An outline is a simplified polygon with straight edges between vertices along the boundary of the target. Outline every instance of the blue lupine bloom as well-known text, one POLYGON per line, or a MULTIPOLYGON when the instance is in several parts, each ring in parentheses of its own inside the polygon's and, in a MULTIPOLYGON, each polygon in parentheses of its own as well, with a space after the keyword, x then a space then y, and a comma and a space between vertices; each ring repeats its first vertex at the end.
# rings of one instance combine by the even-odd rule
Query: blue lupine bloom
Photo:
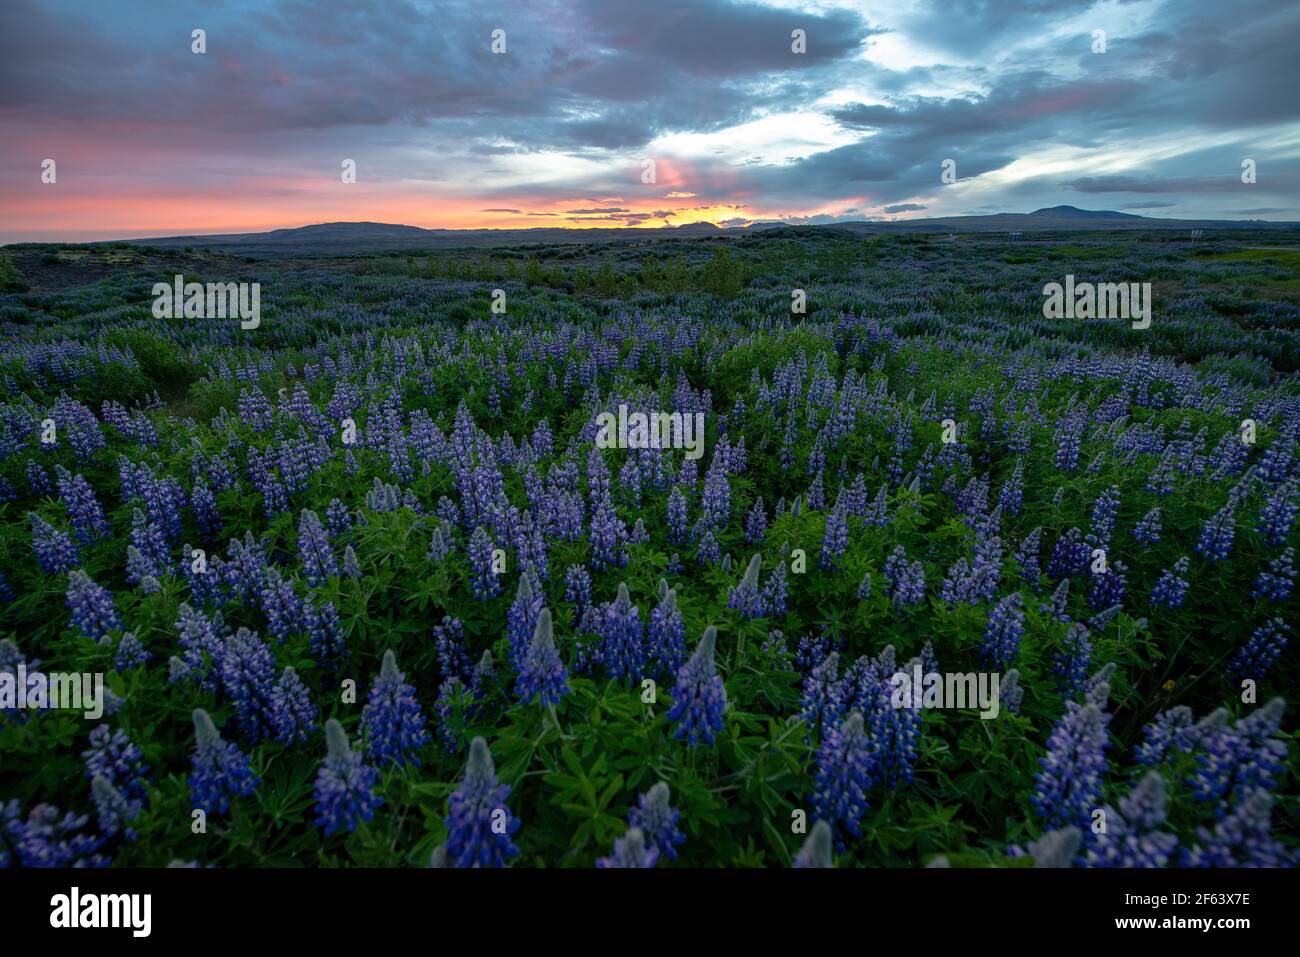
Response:
POLYGON ((721 548, 713 528, 705 528, 697 544, 697 558, 702 565, 713 565, 719 563, 721 556, 721 548))
POLYGON ((352 546, 348 544, 345 548, 342 569, 343 577, 353 579, 360 579, 362 575, 358 559, 352 546))
POLYGON ((1166 820, 1164 780, 1158 771, 1152 770, 1147 773, 1128 795, 1120 799, 1118 812, 1108 805, 1103 807, 1105 830, 1099 833, 1090 828, 1085 832, 1086 860, 1090 867, 1165 867, 1177 849, 1178 839, 1175 834, 1157 830, 1166 820))
POLYGON ((1001 707, 1012 714, 1019 714, 1023 700, 1024 690, 1020 685, 1020 677, 1018 669, 1011 668, 1003 675, 999 690, 999 696, 1001 707))
POLYGON ((804 679, 801 700, 801 708, 798 717, 808 725, 807 739, 811 741, 814 736, 824 736, 825 732, 839 723, 844 707, 843 692, 838 675, 839 654, 832 651, 822 663, 814 667, 804 679))
POLYGON ((67 605, 71 612, 72 625, 88 638, 103 643, 110 631, 121 628, 121 622, 116 610, 111 593, 94 582, 83 570, 73 570, 68 577, 67 605))
POLYGON ((269 565, 265 568, 259 594, 260 601, 268 623, 267 632, 280 641, 303 629, 303 619, 302 600, 294 590, 293 581, 281 575, 278 569, 269 565))
POLYGON ((484 526, 477 526, 471 537, 468 550, 471 572, 471 588, 476 598, 483 600, 497 597, 503 590, 493 566, 493 542, 484 526))
POLYGON ((826 521, 820 558, 822 569, 833 568, 846 549, 848 544, 847 509, 844 503, 844 498, 841 494, 826 521))
POLYGON ((1041 527, 1036 527, 1023 539, 1014 556, 1016 563, 1020 567, 1022 580, 1030 584, 1036 584, 1041 574, 1039 563, 1039 552, 1041 536, 1041 527))
POLYGON ((554 705, 568 692, 567 673, 554 640, 550 610, 543 607, 538 617, 533 638, 522 660, 515 691, 520 700, 526 702, 538 698, 543 707, 554 705))
POLYGON ((315 821, 327 837, 342 829, 352 832, 362 823, 372 819, 377 808, 383 804, 383 798, 375 794, 373 790, 379 778, 378 770, 364 763, 361 753, 352 750, 342 726, 338 721, 332 719, 326 722, 325 729, 328 751, 318 773, 313 791, 317 809, 315 821))
POLYGON ((788 589, 786 563, 781 560, 770 574, 764 587, 760 601, 765 614, 777 617, 783 616, 787 613, 788 589))
POLYGON ((138 746, 132 743, 124 731, 100 724, 89 735, 89 748, 82 752, 86 767, 86 777, 93 782, 100 779, 105 785, 91 791, 102 823, 113 827, 101 827, 109 835, 126 829, 126 823, 134 817, 142 807, 147 796, 147 775, 148 767, 138 746))
POLYGON ((130 824, 139 814, 143 808, 143 803, 140 799, 128 797, 103 775, 94 775, 91 784, 91 797, 98 813, 98 821, 101 832, 110 837, 122 833, 127 840, 135 840, 135 833, 130 824))
POLYGON ((1270 546, 1279 547, 1284 544, 1300 510, 1300 484, 1294 478, 1277 486, 1270 494, 1260 512, 1256 527, 1266 538, 1270 546))
POLYGON ((119 641, 114 658, 114 668, 119 672, 124 672, 142 666, 154 657, 146 648, 141 641, 131 632, 126 632, 119 641))
POLYGON ((283 670, 279 682, 271 689, 268 716, 276 740, 286 745, 306 740, 315 727, 317 712, 307 689, 293 667, 289 666, 283 670))
POLYGON ((224 742, 207 712, 200 708, 193 712, 196 740, 196 748, 188 781, 191 802, 194 807, 202 809, 208 814, 223 814, 228 810, 231 797, 251 795, 261 779, 250 770, 248 758, 242 754, 233 742, 224 742))
POLYGON ((1188 867, 1284 867, 1293 864, 1291 856, 1283 845, 1271 837, 1271 814, 1274 798, 1266 789, 1256 789, 1243 797, 1238 805, 1215 825, 1213 833, 1201 826, 1197 830, 1199 843, 1184 853, 1182 864, 1188 867))
MULTIPOLYGON (((767 525, 767 518, 761 496, 755 500, 746 517, 744 527, 745 540, 746 544, 753 546, 761 543, 766 535, 767 525)), ((684 521, 684 499, 682 504, 684 521)))
POLYGON ((318 587, 338 573, 338 565, 326 531, 315 511, 305 509, 301 511, 298 534, 298 546, 305 579, 310 586, 318 587))
POLYGON ((1090 549, 1083 540, 1081 531, 1076 527, 1072 527, 1058 539, 1048 563, 1046 575, 1054 581, 1061 581, 1082 571, 1089 565, 1090 549))
POLYGON ((1101 703, 1067 701, 1065 713, 1056 723, 1048 740, 1046 754, 1038 760, 1042 769, 1036 777, 1036 790, 1030 801, 1048 828, 1069 826, 1090 827, 1092 809, 1097 807, 1101 792, 1103 775, 1107 767, 1106 750, 1109 745, 1107 727, 1111 716, 1104 710, 1104 694, 1101 703))
POLYGON ((608 676, 615 679, 626 678, 639 679, 643 670, 646 653, 644 631, 638 607, 632 604, 626 583, 620 583, 616 599, 601 606, 597 623, 602 643, 600 649, 600 659, 608 676))
POLYGON ((1252 593, 1256 598, 1277 603, 1285 602, 1291 595, 1295 587, 1296 571, 1294 564, 1295 551, 1293 547, 1289 547, 1271 561, 1267 569, 1260 573, 1255 583, 1252 593))
POLYGON ((195 484, 191 492, 190 500, 191 508, 203 540, 208 542, 215 541, 222 531, 224 524, 217 505, 215 495, 206 483, 199 479, 195 484))
POLYGON ((1150 546, 1159 543, 1161 536, 1161 509, 1157 506, 1148 511, 1135 527, 1133 534, 1136 541, 1143 545, 1150 546))
POLYGON ((685 842, 685 835, 679 830, 680 811, 672 806, 669 787, 666 782, 659 781, 649 791, 640 795, 636 804, 630 807, 628 814, 629 827, 639 829, 644 835, 647 846, 652 847, 670 860, 678 858, 677 846, 685 842))
POLYGON ((828 729, 816 756, 815 789, 812 800, 817 818, 828 823, 836 833, 836 845, 842 849, 845 845, 841 832, 846 831, 854 837, 861 837, 861 819, 868 807, 866 795, 874 780, 877 756, 865 731, 862 713, 854 712, 847 716, 839 726, 828 729))
POLYGON ((504 805, 512 788, 499 784, 487 744, 482 737, 475 737, 471 743, 469 757, 461 784, 449 799, 449 812, 445 821, 448 832, 445 857, 451 865, 457 867, 501 867, 520 852, 511 839, 521 824, 504 805))
POLYGON ((1112 485, 1100 494, 1093 506, 1091 521, 1091 537, 1095 546, 1108 548, 1112 537, 1120 502, 1120 492, 1117 486, 1112 485))
POLYGON ((1182 556, 1173 567, 1164 571, 1152 591, 1150 598, 1151 604, 1158 607, 1179 608, 1184 604, 1190 586, 1186 576, 1189 570, 1190 562, 1188 556, 1182 556))
POLYGON ((537 593, 530 576, 526 572, 520 576, 515 598, 507 614, 507 635, 509 642, 511 667, 518 672, 522 666, 522 662, 530 647, 544 602, 544 595, 537 593))
POLYGON ((1089 607, 1095 611, 1121 606, 1126 592, 1127 583, 1126 574, 1127 568, 1123 562, 1116 561, 1108 565, 1105 571, 1093 573, 1091 577, 1091 584, 1088 601, 1089 607))
POLYGON ((1251 679, 1257 682, 1263 680, 1270 672, 1288 643, 1286 635, 1287 625, 1281 618, 1273 618, 1256 628, 1247 642, 1238 650, 1229 664, 1229 672, 1238 685, 1244 679, 1251 679))
POLYGON ((716 628, 709 626, 705 631, 692 657, 678 670, 672 694, 673 704, 667 715, 668 720, 678 724, 673 737, 680 738, 686 737, 692 747, 702 739, 708 744, 713 744, 716 733, 722 730, 724 713, 727 700, 722 678, 716 674, 715 652, 716 648, 716 628))
POLYGON ((564 599, 574 604, 574 615, 575 621, 580 621, 586 611, 591 605, 591 576, 584 565, 570 565, 566 571, 564 599))
POLYGON ((830 825, 824 820, 818 820, 813 826, 802 847, 793 860, 792 867, 799 869, 833 868, 833 843, 830 825))
POLYGON ((68 510, 68 517, 79 541, 85 543, 95 540, 109 533, 108 522, 89 482, 80 474, 74 475, 61 466, 56 466, 59 494, 68 510))
POLYGON ((924 599, 926 585, 924 567, 920 561, 908 561, 904 546, 898 544, 886 561, 884 568, 884 575, 889 583, 891 599, 895 608, 901 608, 918 604, 924 599))
POLYGON ((256 634, 245 628, 241 628, 226 640, 219 663, 219 671, 222 690, 234 707, 234 720, 241 733, 251 743, 255 744, 277 733, 270 710, 271 693, 276 683, 274 658, 270 649, 256 634))
POLYGON ((1158 765, 1176 752, 1187 752, 1194 746, 1195 740, 1191 733, 1194 721, 1192 711, 1186 706, 1176 706, 1160 713, 1144 728, 1144 740, 1136 750, 1135 757, 1139 764, 1150 766, 1158 765))
POLYGON ((1194 797, 1199 801, 1213 803, 1216 816, 1222 818, 1227 812, 1231 802, 1239 802, 1255 788, 1271 790, 1284 770, 1287 751, 1285 742, 1277 736, 1285 706, 1283 699, 1278 697, 1230 726, 1222 709, 1217 710, 1197 725, 1193 732, 1196 737, 1196 767, 1188 783, 1194 797))
POLYGON ((304 601, 302 611, 304 628, 309 636, 311 657, 322 667, 331 672, 336 672, 349 652, 343 634, 341 620, 334 603, 326 601, 321 602, 313 599, 304 601))
POLYGON ((632 827, 621 837, 616 839, 612 854, 607 857, 599 858, 596 863, 598 868, 652 868, 657 864, 660 853, 656 846, 647 846, 643 832, 638 828, 632 827))
POLYGON ((413 686, 404 682, 404 674, 397 669, 394 652, 390 648, 383 656, 380 673, 375 678, 362 718, 365 735, 367 756, 379 766, 390 763, 420 765, 419 753, 427 743, 429 738, 413 686))
POLYGON ((32 531, 32 546, 40 566, 46 574, 57 574, 69 571, 80 565, 80 555, 70 536, 56 529, 35 513, 29 513, 29 519, 32 531))
POLYGON ((457 676, 468 679, 471 671, 471 664, 465 643, 463 623, 457 618, 444 616, 441 623, 432 629, 432 633, 439 662, 440 671, 443 677, 457 676))
POLYGON ((1025 617, 1022 598, 1018 592, 1013 592, 1000 600, 990 613, 981 648, 982 659, 997 670, 1004 670, 1015 660, 1024 631, 1025 617))
POLYGON ((1068 697, 1074 697, 1083 686, 1087 674, 1091 667, 1092 655, 1092 647, 1088 627, 1079 623, 1070 624, 1065 637, 1062 650, 1054 654, 1052 669, 1057 682, 1057 687, 1068 697))
POLYGON ((1196 551, 1209 561, 1214 562, 1225 560, 1231 552, 1234 543, 1236 522, 1235 514, 1236 502, 1230 501, 1204 523, 1199 541, 1196 546, 1196 551))
POLYGON ((626 526, 618 516, 610 496, 606 495, 599 500, 593 512, 590 529, 590 537, 592 548, 591 565, 598 572, 610 567, 625 567, 628 560, 624 543, 627 537, 626 526))
POLYGON ((765 612, 759 587, 759 576, 761 565, 761 556, 756 553, 751 559, 739 584, 729 591, 728 607, 738 610, 747 618, 751 619, 763 616, 765 612))
POLYGON ((6 837, 19 864, 29 868, 107 867, 109 859, 99 852, 106 838, 89 828, 89 815, 61 814, 57 807, 42 803, 31 808, 26 821, 21 820, 18 802, 15 798, 6 805, 0 804, 0 835, 6 837))
POLYGON ((685 646, 685 625, 681 611, 677 608, 675 591, 667 588, 665 582, 661 582, 661 601, 651 613, 647 634, 646 647, 647 658, 656 665, 656 674, 674 675, 686 659, 685 646))

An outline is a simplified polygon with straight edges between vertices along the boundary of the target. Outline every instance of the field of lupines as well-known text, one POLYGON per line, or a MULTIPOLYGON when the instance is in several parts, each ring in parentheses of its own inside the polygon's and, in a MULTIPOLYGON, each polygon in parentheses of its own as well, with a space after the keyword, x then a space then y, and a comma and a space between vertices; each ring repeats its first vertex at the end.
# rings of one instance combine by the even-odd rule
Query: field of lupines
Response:
POLYGON ((1247 249, 1245 238, 1195 244, 1171 235, 858 239, 790 229, 737 241, 250 262, 196 252, 15 248, 0 314, 0 675, 103 672, 110 692, 103 717, 16 705, 0 709, 0 866, 904 866, 1277 866, 1297 856, 1295 587, 1300 499, 1300 330, 1295 255, 1247 249), (231 319, 153 319, 151 286, 182 271, 188 279, 261 281, 263 316, 255 331, 231 319), (1042 287, 1070 273, 1080 280, 1153 282, 1153 324, 1043 318, 1042 287), (619 408, 705 414, 705 451, 598 449, 597 414, 619 408), (1000 709, 896 708, 894 674, 998 673, 1000 709), (794 289, 806 291, 807 314, 791 314, 794 289))

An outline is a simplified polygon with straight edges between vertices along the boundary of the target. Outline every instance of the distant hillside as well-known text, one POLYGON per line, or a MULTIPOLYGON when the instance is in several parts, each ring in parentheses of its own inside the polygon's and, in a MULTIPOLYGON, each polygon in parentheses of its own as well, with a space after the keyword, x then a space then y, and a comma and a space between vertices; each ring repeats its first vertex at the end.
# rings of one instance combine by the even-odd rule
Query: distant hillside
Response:
MULTIPOLYGON (((170 248, 195 247, 234 254, 279 256, 309 253, 325 255, 391 251, 420 251, 472 247, 602 243, 607 242, 658 242, 666 239, 724 235, 743 235, 746 231, 789 228, 781 221, 765 221, 724 230, 710 223, 695 223, 678 227, 573 229, 552 227, 521 229, 427 229, 408 225, 367 222, 332 222, 258 233, 179 236, 125 240, 131 244, 170 248)), ((864 234, 899 232, 1033 232, 1057 230, 1170 229, 1300 229, 1300 223, 1155 218, 1109 210, 1084 210, 1066 204, 1019 213, 910 219, 886 222, 870 221, 837 222, 824 227, 864 234)))

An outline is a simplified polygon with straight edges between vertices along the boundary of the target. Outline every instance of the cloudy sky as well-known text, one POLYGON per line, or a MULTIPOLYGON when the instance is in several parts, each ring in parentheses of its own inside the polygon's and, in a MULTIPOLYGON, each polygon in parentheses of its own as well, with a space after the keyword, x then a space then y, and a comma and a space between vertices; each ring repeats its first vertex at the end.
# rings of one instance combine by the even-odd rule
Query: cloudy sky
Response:
POLYGON ((335 220, 366 220, 434 227, 491 227, 736 224, 762 219, 814 222, 1023 211, 1058 204, 1176 217, 1300 220, 1300 4, 1286 0, 442 0, 4 0, 0 5, 0 241, 68 241, 187 233, 252 231, 335 220), (1257 183, 1242 183, 1242 161, 1255 160, 1257 183), (42 183, 43 160, 55 160, 56 183, 42 183), (206 32, 206 54, 191 52, 196 28, 206 32), (342 182, 343 162, 356 163, 356 183, 342 182), (956 182, 942 182, 944 160, 954 161, 956 182), (806 52, 792 51, 794 30, 804 31, 806 52), (495 30, 504 30, 505 52, 492 50, 495 30), (1105 52, 1093 52, 1097 30, 1105 31, 1105 52))

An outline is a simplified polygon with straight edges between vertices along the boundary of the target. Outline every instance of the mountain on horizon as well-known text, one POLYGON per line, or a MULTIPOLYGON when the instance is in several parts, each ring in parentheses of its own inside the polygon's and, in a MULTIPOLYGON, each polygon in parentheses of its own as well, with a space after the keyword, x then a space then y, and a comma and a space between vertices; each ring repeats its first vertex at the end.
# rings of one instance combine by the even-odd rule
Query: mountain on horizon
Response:
MULTIPOLYGON (((169 248, 192 246, 241 254, 290 255, 314 252, 330 255, 385 251, 446 249, 469 246, 501 246, 633 241, 712 236, 786 228, 842 230, 858 234, 898 232, 997 232, 1120 229, 1300 229, 1300 223, 1257 220, 1226 221, 1155 218, 1111 210, 1087 210, 1065 204, 1022 213, 1004 213, 881 221, 850 221, 819 224, 792 224, 772 220, 725 228, 706 222, 660 227, 603 227, 587 228, 541 227, 517 229, 461 229, 425 228, 402 224, 339 221, 280 228, 260 233, 188 235, 120 240, 115 242, 169 248)), ((107 241, 84 245, 106 245, 107 241)))

